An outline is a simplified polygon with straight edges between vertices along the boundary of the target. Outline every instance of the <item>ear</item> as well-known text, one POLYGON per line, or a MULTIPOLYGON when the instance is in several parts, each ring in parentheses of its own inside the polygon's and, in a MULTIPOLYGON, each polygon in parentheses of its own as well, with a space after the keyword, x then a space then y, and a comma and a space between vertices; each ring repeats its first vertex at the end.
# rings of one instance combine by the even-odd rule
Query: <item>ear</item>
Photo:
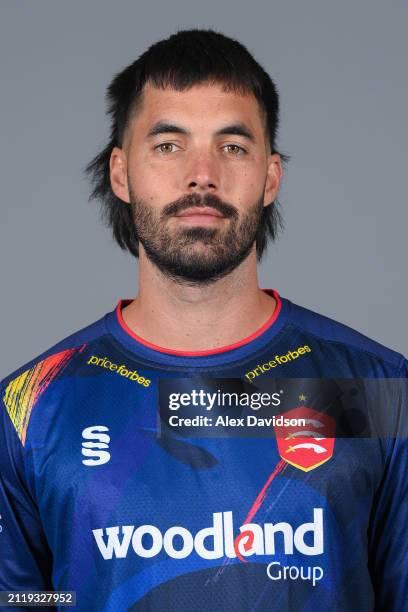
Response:
POLYGON ((127 175, 127 160, 126 153, 120 147, 113 147, 110 158, 110 181, 112 190, 117 197, 126 203, 130 203, 127 175))
POLYGON ((264 206, 267 206, 273 202, 276 198, 280 185, 282 178, 283 171, 282 162, 280 155, 275 153, 269 155, 268 162, 267 176, 266 181, 264 193, 264 206))

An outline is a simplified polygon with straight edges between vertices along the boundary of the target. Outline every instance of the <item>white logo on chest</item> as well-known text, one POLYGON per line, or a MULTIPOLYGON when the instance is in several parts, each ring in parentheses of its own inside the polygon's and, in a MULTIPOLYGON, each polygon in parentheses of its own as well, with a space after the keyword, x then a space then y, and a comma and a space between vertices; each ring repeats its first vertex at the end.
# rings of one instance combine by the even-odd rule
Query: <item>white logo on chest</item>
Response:
POLYGON ((101 425, 96 425, 85 428, 82 432, 82 438, 90 441, 82 441, 82 455, 90 459, 83 459, 82 463, 87 466, 94 466, 101 465, 108 462, 111 456, 108 451, 109 447, 110 437, 107 433, 102 433, 110 431, 108 427, 101 425))

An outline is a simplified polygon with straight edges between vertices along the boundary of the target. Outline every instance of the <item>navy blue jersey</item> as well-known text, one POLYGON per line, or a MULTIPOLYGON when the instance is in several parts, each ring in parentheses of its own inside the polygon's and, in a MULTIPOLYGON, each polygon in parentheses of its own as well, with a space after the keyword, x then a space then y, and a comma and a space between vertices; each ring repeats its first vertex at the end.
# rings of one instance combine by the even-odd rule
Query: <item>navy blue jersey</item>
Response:
MULTIPOLYGON (((332 320, 301 307, 267 289, 278 300, 274 315, 255 333, 233 345, 214 350, 189 353, 165 349, 143 341, 125 324, 120 310, 131 300, 121 300, 116 308, 91 325, 75 333, 7 376, 1 383, 0 424, 0 591, 53 590, 76 591, 76 609, 102 611, 279 611, 304 612, 327 611, 408 610, 408 446, 402 432, 408 411, 403 393, 390 393, 384 400, 392 427, 386 436, 350 436, 305 438, 319 423, 309 399, 309 381, 343 379, 406 380, 408 369, 405 357, 332 320), (240 435, 238 413, 219 410, 220 434, 206 435, 222 390, 239 388, 247 399, 255 389, 266 394, 277 383, 271 406, 290 379, 301 381, 300 394, 288 405, 307 418, 305 428, 285 438, 274 435, 240 435)), ((254 404, 239 412, 256 420, 260 406, 254 404)))

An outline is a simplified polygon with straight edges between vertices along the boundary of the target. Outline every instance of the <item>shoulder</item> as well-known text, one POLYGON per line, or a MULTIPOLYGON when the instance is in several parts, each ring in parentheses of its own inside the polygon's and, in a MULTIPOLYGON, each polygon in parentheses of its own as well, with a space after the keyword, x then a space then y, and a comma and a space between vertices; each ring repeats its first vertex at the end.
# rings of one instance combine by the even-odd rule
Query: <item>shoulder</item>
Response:
POLYGON ((308 337, 311 341, 332 354, 336 354, 340 358, 357 360, 361 363, 366 362, 370 370, 377 365, 383 369, 387 376, 405 376, 407 362, 404 356, 400 353, 391 349, 351 327, 324 315, 286 300, 290 306, 290 322, 292 329, 308 337))
POLYGON ((108 333, 105 326, 105 319, 107 315, 106 315, 63 338, 47 349, 21 365, 17 368, 5 376, 0 382, 0 389, 2 393, 13 385, 13 395, 18 394, 18 390, 26 390, 35 387, 38 391, 46 386, 64 370, 77 354, 82 352, 87 346, 95 340, 108 333))

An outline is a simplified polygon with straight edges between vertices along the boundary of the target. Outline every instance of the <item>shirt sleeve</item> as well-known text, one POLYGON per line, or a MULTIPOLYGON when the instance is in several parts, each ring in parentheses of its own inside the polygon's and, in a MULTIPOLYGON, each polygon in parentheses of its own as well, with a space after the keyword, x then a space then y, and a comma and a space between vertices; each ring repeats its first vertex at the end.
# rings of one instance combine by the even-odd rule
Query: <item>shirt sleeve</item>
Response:
MULTIPOLYGON (((53 590, 51 577, 52 573, 52 557, 41 522, 37 506, 27 483, 24 461, 24 448, 9 416, 4 401, 4 388, 0 384, 0 547, 0 591, 45 590, 53 590)), ((0 606, 0 610, 9 610, 10 608, 0 606)))
POLYGON ((408 447, 407 431, 408 417, 407 391, 408 381, 408 364, 405 360, 402 370, 400 385, 399 395, 400 399, 395 423, 395 437, 386 440, 387 452, 384 475, 380 487, 376 493, 369 532, 369 565, 372 577, 375 594, 375 612, 383 611, 394 612, 405 610, 408 602, 408 447))

